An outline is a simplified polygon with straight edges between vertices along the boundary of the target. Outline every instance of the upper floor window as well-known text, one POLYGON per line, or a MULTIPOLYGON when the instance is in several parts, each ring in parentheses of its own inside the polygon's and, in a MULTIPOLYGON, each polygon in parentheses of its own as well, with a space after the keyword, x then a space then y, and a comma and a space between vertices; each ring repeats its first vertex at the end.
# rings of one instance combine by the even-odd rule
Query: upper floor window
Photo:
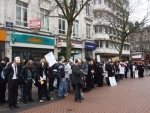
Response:
POLYGON ((49 31, 49 17, 47 16, 48 14, 48 10, 42 9, 40 9, 40 13, 41 23, 41 29, 44 30, 49 31))
POLYGON ((135 37, 137 42, 138 40, 139 42, 139 37, 135 37))
POLYGON ((89 16, 90 16, 90 5, 88 3, 86 6, 86 15, 89 16))
POLYGON ((94 4, 101 4, 101 0, 94 0, 94 4))
POLYGON ((86 24, 86 38, 90 39, 91 38, 91 34, 90 31, 91 33, 90 29, 91 25, 90 24, 86 24))
POLYGON ((95 33, 102 33, 102 26, 95 26, 95 33))
POLYGON ((65 34, 65 19, 63 17, 59 17, 59 33, 64 34, 65 34))
POLYGON ((78 32, 79 23, 76 19, 73 23, 73 37, 79 37, 79 30, 78 32))
POLYGON ((27 27, 28 27, 27 16, 27 14, 28 4, 18 0, 16 0, 16 25, 27 27))
POLYGON ((110 4, 108 0, 104 0, 104 4, 109 7, 109 3, 110 4))

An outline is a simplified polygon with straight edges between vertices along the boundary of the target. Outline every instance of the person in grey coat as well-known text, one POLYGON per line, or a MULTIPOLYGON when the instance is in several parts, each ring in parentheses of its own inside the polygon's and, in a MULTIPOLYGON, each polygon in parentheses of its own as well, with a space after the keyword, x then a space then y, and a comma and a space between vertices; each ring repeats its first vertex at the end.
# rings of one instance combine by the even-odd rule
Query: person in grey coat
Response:
POLYGON ((75 102, 82 102, 80 101, 84 99, 82 97, 81 94, 81 90, 82 76, 82 72, 80 68, 81 64, 82 64, 80 59, 76 59, 78 60, 75 60, 75 63, 76 64, 72 65, 72 82, 75 86, 75 102))

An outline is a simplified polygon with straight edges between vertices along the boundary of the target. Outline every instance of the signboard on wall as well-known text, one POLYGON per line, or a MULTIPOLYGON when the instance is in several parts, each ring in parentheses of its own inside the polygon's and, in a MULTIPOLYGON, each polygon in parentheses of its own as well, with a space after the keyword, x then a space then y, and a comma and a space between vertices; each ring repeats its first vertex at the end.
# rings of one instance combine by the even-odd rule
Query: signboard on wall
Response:
POLYGON ((41 27, 41 19, 33 19, 31 20, 30 21, 30 28, 35 29, 33 28, 37 28, 40 29, 41 27))

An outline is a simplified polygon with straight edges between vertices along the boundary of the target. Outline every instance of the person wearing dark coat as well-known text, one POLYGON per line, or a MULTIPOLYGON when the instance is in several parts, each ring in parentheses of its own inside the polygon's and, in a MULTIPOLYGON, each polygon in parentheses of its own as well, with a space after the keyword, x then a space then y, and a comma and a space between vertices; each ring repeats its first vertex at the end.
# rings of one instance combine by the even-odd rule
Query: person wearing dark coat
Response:
POLYGON ((26 65, 22 67, 21 72, 22 81, 23 87, 23 92, 24 90, 23 95, 23 100, 26 105, 28 101, 33 102, 34 101, 32 97, 32 84, 34 80, 34 75, 33 66, 33 62, 34 61, 30 60, 26 63, 26 65))
POLYGON ((18 89, 20 77, 20 69, 19 65, 20 61, 20 57, 15 57, 12 63, 10 63, 7 67, 5 72, 5 76, 8 81, 8 98, 9 106, 10 110, 14 110, 14 108, 20 108, 17 104, 18 93, 18 89))
POLYGON ((83 101, 83 99, 81 95, 81 90, 82 76, 82 72, 80 67, 81 63, 82 63, 80 59, 76 59, 75 62, 75 63, 76 64, 72 65, 71 69, 72 67, 72 82, 75 86, 75 99, 74 97, 75 102, 81 102, 82 99, 83 101))
POLYGON ((108 73, 108 77, 106 77, 107 85, 110 86, 109 77, 112 77, 113 75, 113 71, 110 59, 109 62, 105 65, 105 69, 107 72, 108 73))
POLYGON ((50 93, 54 93, 54 89, 53 85, 55 77, 53 74, 53 70, 55 65, 53 66, 48 68, 48 72, 49 80, 49 91, 50 93))
POLYGON ((102 74, 103 74, 103 71, 102 64, 101 64, 98 62, 96 62, 95 67, 95 73, 97 77, 98 81, 97 80, 98 84, 97 82, 98 86, 99 87, 103 87, 103 78, 104 78, 102 74))
POLYGON ((38 90, 38 99, 40 103, 43 103, 43 98, 42 100, 43 95, 46 96, 46 100, 50 100, 51 98, 49 95, 47 87, 47 82, 48 70, 47 69, 48 65, 45 59, 41 59, 40 63, 38 65, 37 63, 36 70, 36 74, 37 74, 35 78, 37 78, 35 80, 37 84, 38 90))
POLYGON ((5 104, 5 98, 6 86, 6 82, 4 74, 4 72, 7 66, 8 61, 9 63, 9 58, 8 57, 4 57, 1 62, 0 65, 0 104, 1 106, 4 102, 5 104))
POLYGON ((138 71, 139 77, 144 77, 143 73, 144 75, 144 64, 143 64, 140 62, 137 67, 137 68, 139 72, 138 71))

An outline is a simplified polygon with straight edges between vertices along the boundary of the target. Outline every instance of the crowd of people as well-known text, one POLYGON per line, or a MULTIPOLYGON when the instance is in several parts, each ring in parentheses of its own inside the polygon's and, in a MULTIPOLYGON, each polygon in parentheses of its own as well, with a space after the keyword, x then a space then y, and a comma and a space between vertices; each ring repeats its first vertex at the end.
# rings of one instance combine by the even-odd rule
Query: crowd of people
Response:
POLYGON ((18 103, 18 90, 21 89, 24 104, 27 104, 29 102, 34 102, 34 100, 32 96, 32 88, 33 84, 37 87, 38 91, 38 99, 41 104, 43 101, 43 96, 45 96, 47 101, 48 100, 54 99, 49 96, 57 89, 58 93, 57 94, 58 98, 65 98, 68 94, 69 93, 74 92, 74 101, 76 102, 80 102, 85 99, 83 97, 83 92, 87 92, 91 90, 95 87, 102 87, 106 82, 106 85, 110 86, 109 76, 110 77, 115 77, 117 83, 120 79, 124 79, 128 77, 128 73, 130 70, 130 77, 133 78, 136 76, 135 71, 138 70, 138 77, 144 77, 143 72, 144 74, 144 65, 142 62, 129 64, 128 62, 112 62, 110 59, 107 63, 102 62, 98 62, 95 58, 95 60, 90 58, 91 57, 87 57, 85 61, 80 60, 82 59, 76 59, 73 63, 72 59, 66 59, 66 60, 61 57, 59 58, 58 62, 51 67, 49 67, 48 63, 45 58, 42 58, 39 63, 36 63, 32 60, 21 60, 20 57, 15 57, 12 62, 13 63, 9 63, 9 57, 5 57, 1 60, 0 67, 0 106, 4 103, 8 102, 9 108, 12 110, 16 109, 14 108, 19 108, 18 103), (8 87, 8 100, 6 100, 6 95, 7 85, 8 87), (49 84, 47 87, 47 83, 49 84))

